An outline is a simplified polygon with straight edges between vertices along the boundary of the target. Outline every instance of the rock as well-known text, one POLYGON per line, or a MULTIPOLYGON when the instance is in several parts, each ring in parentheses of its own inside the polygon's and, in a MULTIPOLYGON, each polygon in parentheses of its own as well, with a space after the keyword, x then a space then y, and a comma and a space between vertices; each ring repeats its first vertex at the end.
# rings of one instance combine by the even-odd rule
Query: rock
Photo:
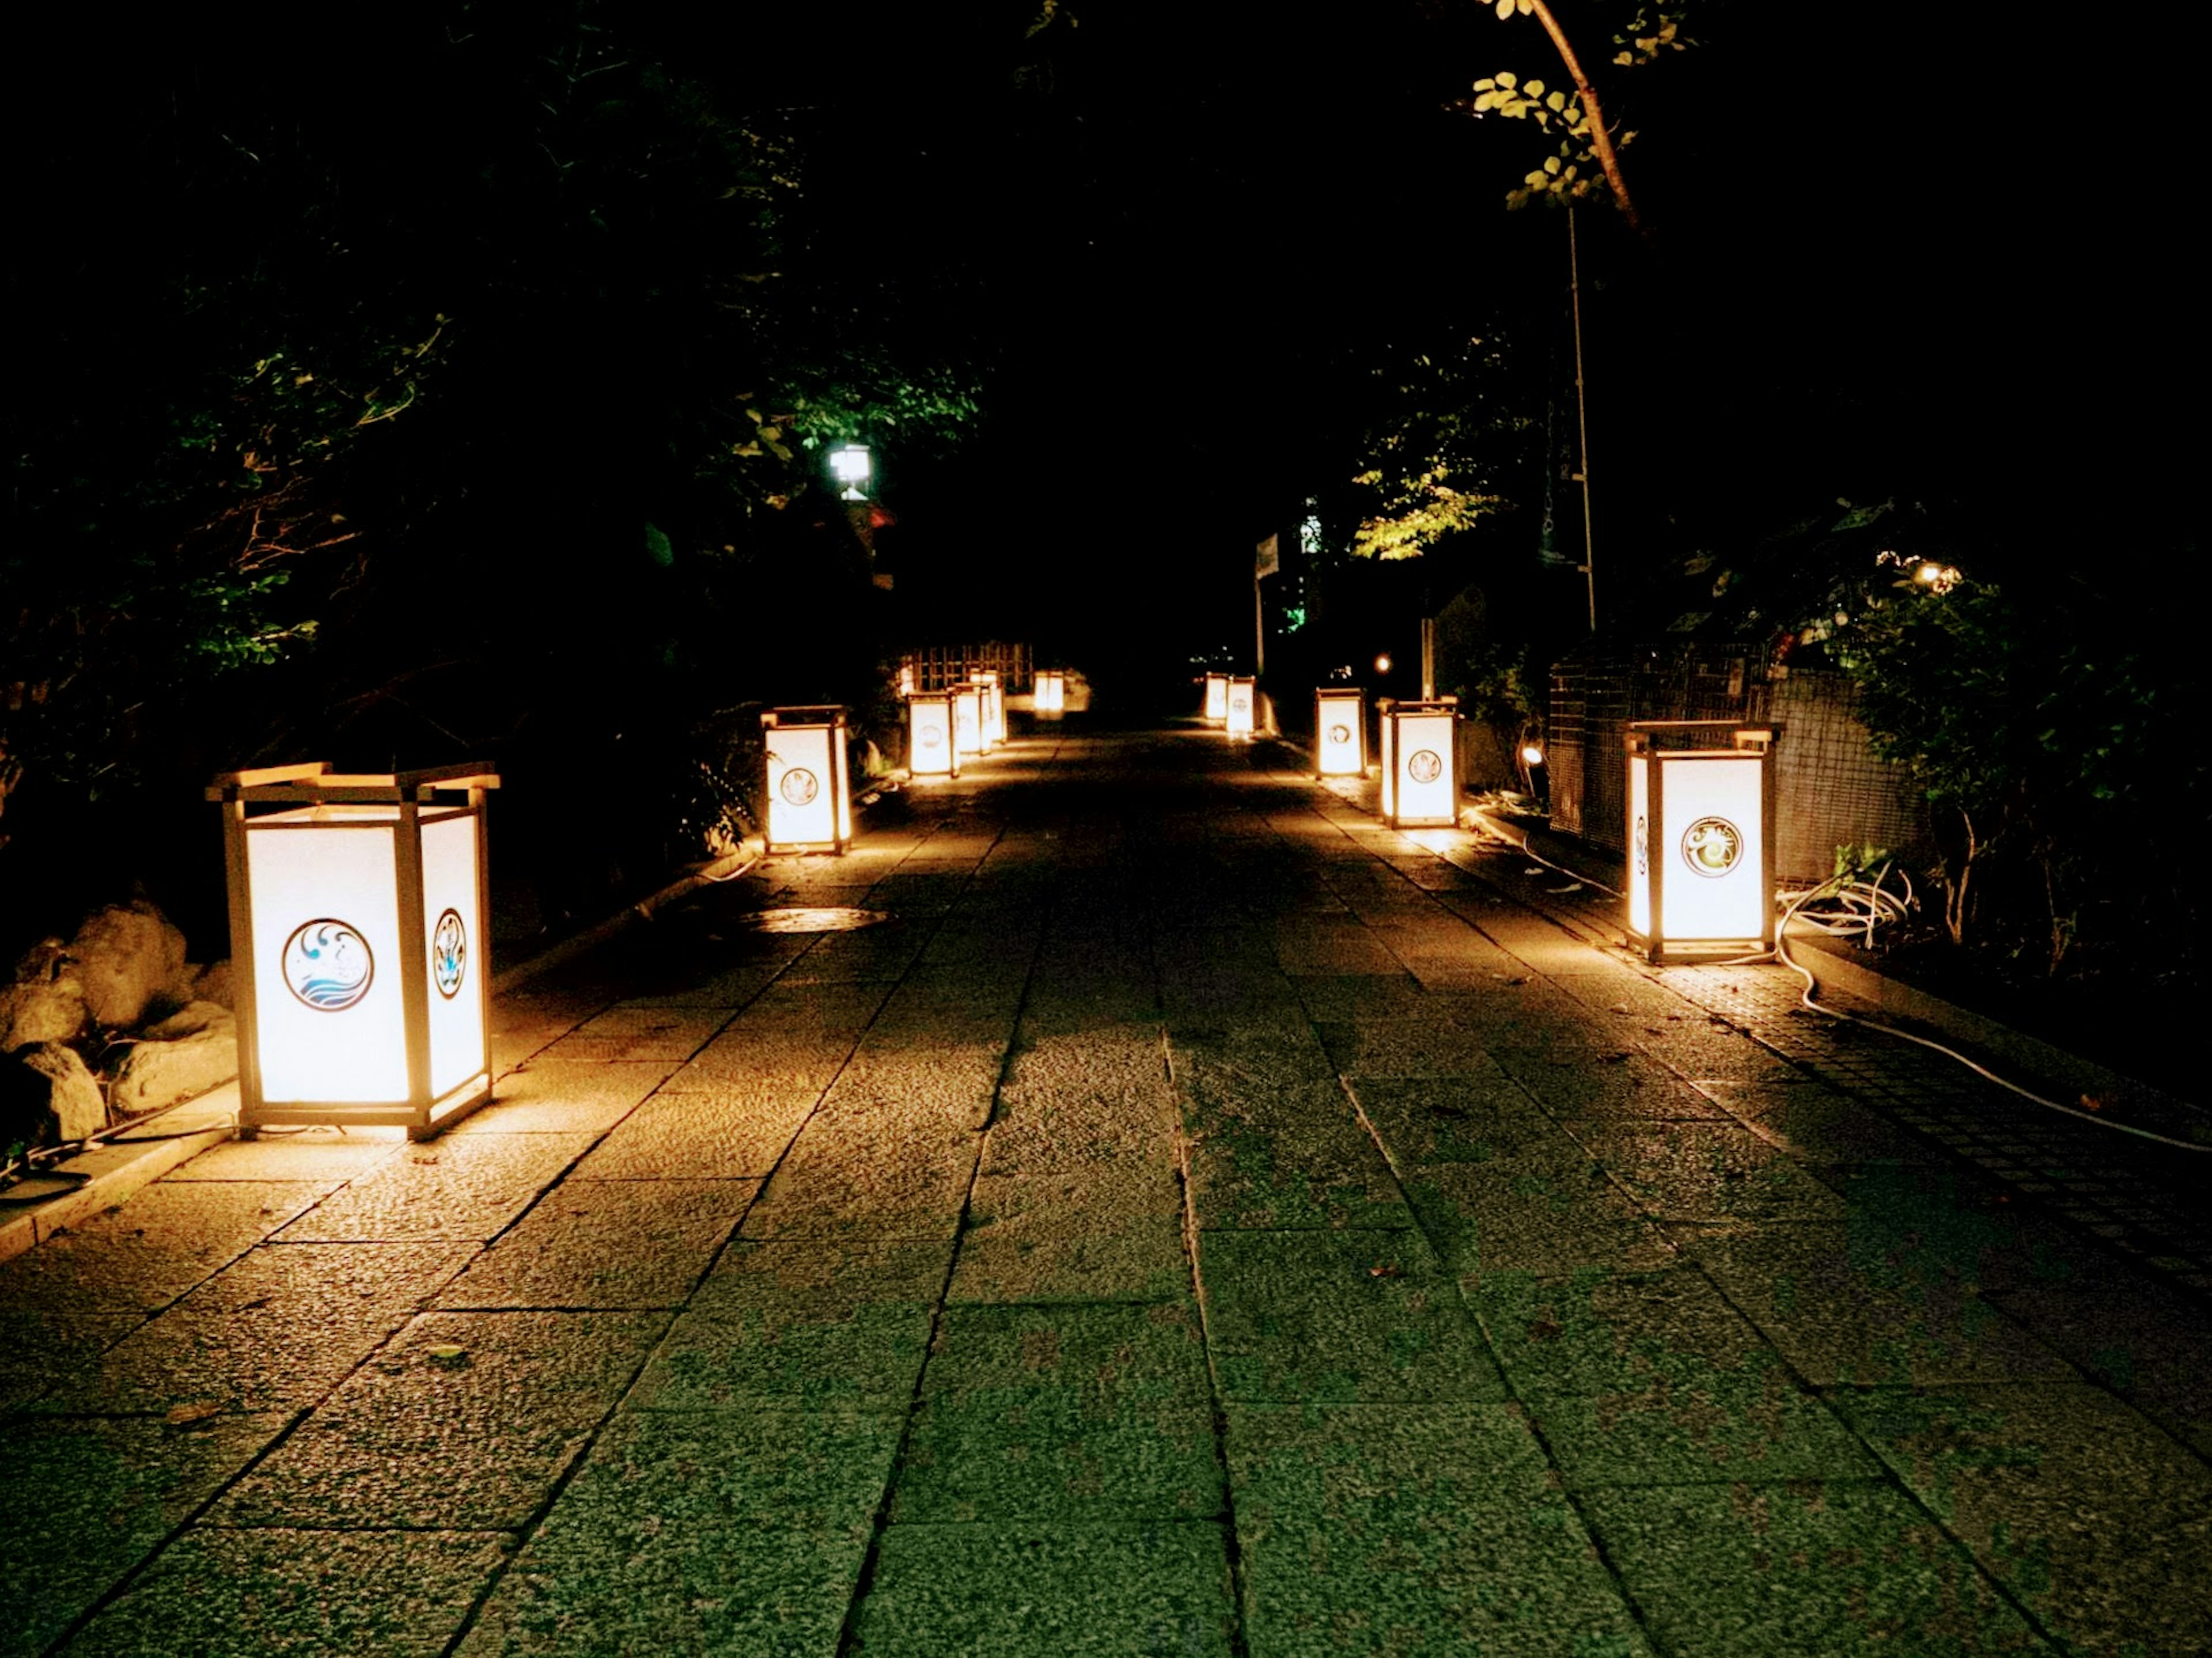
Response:
POLYGON ((84 987, 85 1001, 93 1022, 106 1029, 136 1027, 166 990, 178 981, 185 963, 184 935, 150 902, 142 899, 102 908, 87 918, 67 948, 84 987))
POLYGON ((108 1112, 97 1080, 76 1050, 58 1042, 46 1042, 15 1051, 10 1057, 48 1081, 47 1108, 53 1121, 56 1139, 62 1141, 82 1139, 106 1127, 108 1112))
POLYGON ((225 959, 197 969, 191 979, 187 993, 178 998, 182 1003, 210 1002, 227 1009, 236 1009, 235 985, 231 961, 225 959))
POLYGON ((137 1043, 117 1078, 112 1092, 113 1108, 118 1115, 133 1116, 196 1096, 237 1077, 238 1065, 234 1023, 226 1012, 221 1020, 194 1034, 173 1041, 145 1040, 137 1043))
POLYGON ((0 1156, 9 1155, 19 1148, 26 1151, 52 1143, 57 1137, 49 1102, 52 1091, 50 1080, 14 1056, 0 1056, 0 1156))
POLYGON ((92 1011, 84 1005, 84 985, 64 957, 56 957, 49 970, 58 976, 19 982, 0 991, 0 1053, 11 1053, 34 1042, 74 1042, 93 1028, 92 1011))
POLYGON ((229 1009, 216 1002, 195 1000, 157 1023, 148 1025, 141 1034, 143 1038, 160 1042, 174 1042, 213 1029, 234 1031, 235 1021, 229 1009))

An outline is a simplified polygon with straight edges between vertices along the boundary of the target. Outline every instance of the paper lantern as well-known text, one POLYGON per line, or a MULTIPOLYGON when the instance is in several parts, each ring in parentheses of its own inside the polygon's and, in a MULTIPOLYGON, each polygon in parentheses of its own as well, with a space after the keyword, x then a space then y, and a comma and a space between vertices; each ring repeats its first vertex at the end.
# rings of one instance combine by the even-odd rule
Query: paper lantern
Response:
POLYGON ((1366 763, 1365 740, 1366 721, 1364 689, 1358 687, 1317 689, 1316 695, 1315 745, 1316 774, 1322 778, 1364 775, 1366 763))
POLYGON ((763 798, 766 801, 765 850, 770 854, 816 850, 842 853, 852 839, 852 804, 847 762, 846 713, 841 705, 775 708, 764 713, 765 780, 763 798))
POLYGON ((1231 676, 1226 685, 1224 725, 1226 734, 1232 738, 1249 739, 1254 734, 1258 694, 1255 679, 1248 676, 1231 676))
POLYGON ((956 756, 962 759, 981 756, 984 750, 981 687, 971 682, 953 687, 951 693, 953 703, 954 735, 956 756))
POLYGON ((490 1098, 484 802, 498 777, 480 763, 386 774, 339 774, 316 762, 223 774, 207 792, 223 813, 239 1045, 241 1139, 270 1125, 401 1126, 419 1140, 490 1098))
POLYGON ((1056 719, 1064 713, 1066 687, 1064 672, 1057 670, 1039 670, 1033 677, 1033 707, 1035 714, 1040 718, 1056 719))
POLYGON ((1221 721, 1226 719, 1229 676, 1223 673, 1209 673, 1205 676, 1203 717, 1209 721, 1221 721))
POLYGON ((1627 736, 1628 929, 1653 963, 1692 955, 1754 953, 1772 949, 1775 937, 1772 731, 1723 721, 1636 722, 1627 736))
POLYGON ((958 762, 954 737, 953 694, 948 691, 914 693, 908 696, 908 769, 915 777, 937 776, 955 777, 958 775, 958 762))
POLYGON ((1391 828, 1455 826, 1458 821, 1459 788, 1455 763, 1456 698, 1447 697, 1429 701, 1383 701, 1378 704, 1381 738, 1381 815, 1391 828))
POLYGON ((1003 691, 999 673, 990 671, 980 671, 973 677, 980 689, 979 708, 983 749, 986 752, 1007 740, 1003 691))

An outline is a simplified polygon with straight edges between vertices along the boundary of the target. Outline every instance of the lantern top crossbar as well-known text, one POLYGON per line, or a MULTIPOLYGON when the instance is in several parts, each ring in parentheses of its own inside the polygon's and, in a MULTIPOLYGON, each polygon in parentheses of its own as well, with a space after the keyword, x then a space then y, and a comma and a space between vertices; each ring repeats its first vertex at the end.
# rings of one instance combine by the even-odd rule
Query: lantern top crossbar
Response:
POLYGON ((1726 720, 1651 721, 1630 722, 1625 743, 1631 753, 1644 753, 1664 749, 1673 751, 1698 749, 1762 750, 1772 744, 1778 732, 1771 726, 1748 726, 1740 721, 1726 720), (1731 739, 1725 746, 1711 740, 1725 734, 1731 739))
POLYGON ((210 802, 247 802, 296 805, 427 803, 439 793, 470 793, 499 787, 497 773, 481 761, 385 774, 343 774, 331 771, 325 762, 241 770, 219 774, 204 795, 210 802))
POLYGON ((845 723, 846 711, 842 705, 805 705, 780 707, 762 714, 763 726, 820 725, 841 725, 845 723))

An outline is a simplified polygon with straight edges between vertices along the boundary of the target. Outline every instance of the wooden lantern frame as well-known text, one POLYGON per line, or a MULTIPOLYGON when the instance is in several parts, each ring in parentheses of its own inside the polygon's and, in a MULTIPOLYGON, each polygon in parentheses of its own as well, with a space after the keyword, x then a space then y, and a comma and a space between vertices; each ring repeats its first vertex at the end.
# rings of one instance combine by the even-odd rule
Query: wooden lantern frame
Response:
MULTIPOLYGON (((1729 720, 1635 721, 1626 734, 1628 928, 1632 941, 1654 963, 1700 957, 1745 955, 1771 951, 1775 944, 1776 839, 1774 748, 1778 728, 1729 720), (1669 893, 1702 878, 1673 853, 1680 835, 1668 835, 1670 772, 1678 790, 1716 781, 1716 767, 1739 772, 1747 767, 1757 769, 1749 795, 1759 821, 1747 830, 1737 825, 1739 858, 1745 844, 1756 848, 1757 864, 1746 875, 1756 895, 1743 901, 1756 925, 1710 932, 1686 932, 1668 927, 1669 893)), ((1734 793, 1739 800, 1747 793, 1738 780, 1734 793)))
POLYGON ((915 778, 958 778, 959 757, 957 741, 954 693, 949 690, 910 693, 907 695, 908 731, 908 772, 915 778), (921 738, 924 729, 921 711, 927 707, 941 710, 943 738, 945 749, 941 764, 923 765, 921 757, 925 751, 921 738))
POLYGON ((842 705, 811 705, 773 708, 761 714, 764 732, 763 785, 764 852, 769 855, 818 851, 841 854, 848 849, 852 840, 853 808, 847 752, 848 740, 847 712, 842 705), (780 837, 777 805, 781 784, 775 742, 778 733, 798 733, 823 732, 824 750, 819 760, 826 774, 817 780, 829 795, 829 836, 780 837))
POLYGON ((1382 700, 1378 702, 1381 773, 1378 806, 1385 824, 1393 829, 1458 826, 1459 795, 1457 727, 1460 716, 1454 695, 1426 700, 1382 700), (1423 788, 1442 780, 1447 807, 1442 814, 1410 811, 1404 799, 1399 771, 1401 757, 1409 762, 1423 751, 1435 754, 1444 768, 1438 779, 1415 779, 1423 788), (1436 745, 1407 750, 1405 728, 1412 722, 1440 719, 1447 721, 1445 739, 1436 745))
POLYGON ((1364 775, 1368 759, 1366 736, 1366 699, 1364 687, 1316 687, 1315 721, 1315 775, 1320 779, 1364 775), (1346 724, 1351 734, 1348 745, 1332 745, 1327 738, 1334 708, 1336 719, 1346 724), (1330 764, 1331 750, 1347 746, 1351 751, 1349 763, 1330 764))
POLYGON ((221 774, 205 794, 222 809, 240 1070, 240 1139, 253 1140, 263 1127, 281 1126, 402 1127, 410 1139, 426 1139, 489 1101, 493 1091, 490 1031, 489 903, 484 821, 487 793, 500 784, 495 769, 480 762, 377 774, 337 774, 322 762, 221 774), (398 938, 400 1029, 405 1087, 401 1096, 372 1101, 267 1097, 266 1011, 260 1006, 260 979, 283 968, 263 961, 256 922, 252 845, 258 836, 334 830, 389 834, 392 855, 390 932, 398 938), (479 1042, 464 1052, 472 1073, 456 1085, 434 1089, 432 1026, 433 945, 444 920, 425 928, 425 829, 469 819, 473 846, 476 938, 465 942, 479 1042))

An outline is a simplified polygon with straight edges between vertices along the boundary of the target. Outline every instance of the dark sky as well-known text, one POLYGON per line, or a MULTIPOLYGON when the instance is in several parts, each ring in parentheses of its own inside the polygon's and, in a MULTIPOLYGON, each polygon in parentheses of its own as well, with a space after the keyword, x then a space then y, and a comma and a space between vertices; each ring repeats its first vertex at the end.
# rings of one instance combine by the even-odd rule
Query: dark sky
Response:
MULTIPOLYGON (((1474 121, 1446 107, 1500 67, 1559 78, 1536 25, 1458 0, 1350 0, 1300 9, 1250 0, 1088 0, 1024 43, 1037 0, 784 8, 625 5, 621 27, 736 111, 769 111, 803 140, 817 257, 932 295, 929 325, 988 365, 983 419, 955 460, 884 451, 884 481, 915 605, 973 601, 984 626, 1039 636, 1212 635, 1240 604, 1249 548, 1310 495, 1340 492, 1353 461, 1364 372, 1384 354, 1500 333, 1548 363, 1565 349, 1563 216, 1505 210, 1503 196, 1543 147, 1526 125, 1474 121)), ((1606 564, 1629 572, 1840 496, 1957 493, 2015 515, 2063 558, 2081 530, 2151 539, 2176 516, 2202 341, 2185 273, 2180 100, 2126 81, 2082 39, 1927 21, 1926 9, 1707 0, 1692 15, 1698 47, 1631 77, 1601 70, 1614 112, 1641 133, 1624 157, 1653 234, 1639 245, 1601 210, 1583 215, 1592 455, 1606 564)), ((173 94, 186 59, 257 95, 309 105, 421 168, 439 163, 429 83, 445 16, 531 13, 510 6, 355 8, 249 27, 234 14, 186 15, 118 44, 88 13, 26 108, 85 155, 112 139, 106 106, 173 94)), ((106 160, 103 194, 69 204, 111 259, 161 259, 160 216, 124 153, 106 160)), ((1596 64, 1631 5, 1562 0, 1560 15, 1596 64)), ((1500 527, 1496 556, 1525 556, 1531 517, 1500 527)))

